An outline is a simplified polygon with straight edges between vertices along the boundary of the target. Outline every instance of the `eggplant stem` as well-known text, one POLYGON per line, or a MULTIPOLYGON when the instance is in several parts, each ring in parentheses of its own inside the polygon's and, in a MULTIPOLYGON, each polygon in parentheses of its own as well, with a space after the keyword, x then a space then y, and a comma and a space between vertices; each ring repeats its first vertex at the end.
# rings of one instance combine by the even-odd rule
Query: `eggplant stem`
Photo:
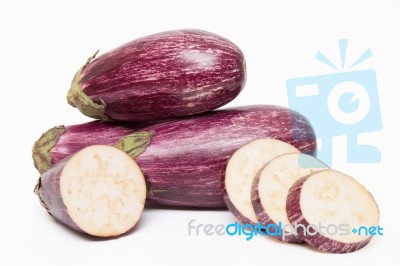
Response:
POLYGON ((43 173, 52 167, 51 151, 54 146, 62 135, 64 134, 65 130, 65 126, 56 126, 43 133, 39 139, 34 143, 32 150, 32 157, 35 166, 37 170, 41 173, 43 173))
POLYGON ((37 182, 34 188, 34 191, 33 192, 37 195, 39 196, 39 192, 41 185, 41 177, 39 177, 37 182))
POLYGON ((105 114, 105 109, 106 107, 103 100, 101 104, 96 103, 88 96, 84 93, 79 83, 83 69, 89 65, 91 61, 95 58, 99 51, 98 49, 94 54, 94 55, 89 57, 84 65, 78 70, 73 79, 71 85, 69 92, 68 90, 67 100, 70 105, 78 108, 81 112, 87 116, 104 121, 111 121, 105 114))
POLYGON ((146 150, 151 141, 151 139, 154 133, 153 131, 138 131, 140 132, 135 132, 124 137, 118 140, 118 141, 115 147, 125 152, 130 155, 131 158, 134 159, 146 150))
POLYGON ((34 191, 33 192, 38 196, 39 200, 40 203, 43 208, 45 208, 48 213, 52 216, 52 215, 42 199, 41 199, 40 195, 41 179, 41 175, 38 179, 38 180, 34 188, 34 191))
POLYGON ((165 192, 168 190, 166 189, 152 189, 150 188, 147 194, 150 196, 152 196, 155 194, 153 193, 165 192))
POLYGON ((99 52, 99 50, 98 50, 93 54, 95 55, 93 55, 88 58, 86 63, 83 68, 84 68, 96 57, 99 52))

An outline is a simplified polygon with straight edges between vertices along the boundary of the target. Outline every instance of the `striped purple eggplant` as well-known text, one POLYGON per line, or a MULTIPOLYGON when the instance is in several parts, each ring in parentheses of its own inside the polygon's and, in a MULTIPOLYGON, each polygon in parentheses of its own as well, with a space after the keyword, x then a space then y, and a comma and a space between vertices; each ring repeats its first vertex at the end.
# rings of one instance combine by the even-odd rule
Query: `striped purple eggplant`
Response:
MULTIPOLYGON (((83 148, 89 144, 85 140, 88 136, 99 144, 115 145, 129 154, 135 159, 145 175, 149 190, 148 198, 158 203, 177 206, 206 207, 225 207, 221 181, 224 176, 227 162, 231 155, 239 148, 245 144, 257 138, 274 138, 287 142, 303 152, 313 154, 316 148, 315 134, 309 122, 300 114, 283 107, 268 105, 259 105, 219 110, 187 118, 151 125, 130 134, 121 129, 117 134, 121 134, 120 139, 115 135, 113 141, 109 141, 106 131, 98 131, 84 130, 72 137, 64 137, 70 141, 54 142, 54 146, 41 149, 41 154, 38 159, 48 157, 53 164, 64 157, 71 146, 83 148)), ((39 143, 43 143, 39 139, 33 150, 38 150, 39 143)), ((45 133, 41 138, 46 139, 52 139, 45 133)))
POLYGON ((98 120, 78 125, 64 126, 57 126, 52 128, 47 131, 36 141, 32 150, 32 155, 35 167, 41 173, 43 173, 49 169, 60 160, 88 146, 99 144, 112 146, 116 145, 119 139, 149 125, 155 123, 153 122, 120 123, 116 124, 111 122, 104 122, 98 120))
POLYGON ((151 120, 185 116, 207 112, 222 106, 234 99, 241 91, 244 86, 246 79, 245 59, 240 49, 232 42, 220 36, 209 32, 198 30, 178 30, 159 33, 134 40, 104 54, 95 59, 91 57, 83 67, 76 73, 67 96, 69 104, 77 108, 85 115, 103 120, 138 121, 151 120))

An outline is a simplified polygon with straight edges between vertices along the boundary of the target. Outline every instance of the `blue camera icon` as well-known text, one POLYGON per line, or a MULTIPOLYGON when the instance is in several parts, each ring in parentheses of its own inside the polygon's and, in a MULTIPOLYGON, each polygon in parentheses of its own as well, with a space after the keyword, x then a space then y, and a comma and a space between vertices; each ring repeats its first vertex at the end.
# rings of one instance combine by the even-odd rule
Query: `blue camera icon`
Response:
POLYGON ((357 134, 367 132, 371 132, 381 130, 382 126, 378 92, 376 74, 373 69, 354 71, 289 79, 286 83, 289 107, 303 114, 309 119, 315 130, 317 137, 320 141, 322 148, 318 150, 318 157, 329 165, 332 165, 332 138, 336 136, 347 135, 347 161, 350 163, 375 163, 380 162, 381 156, 380 151, 375 147, 368 145, 362 145, 358 144, 357 134))

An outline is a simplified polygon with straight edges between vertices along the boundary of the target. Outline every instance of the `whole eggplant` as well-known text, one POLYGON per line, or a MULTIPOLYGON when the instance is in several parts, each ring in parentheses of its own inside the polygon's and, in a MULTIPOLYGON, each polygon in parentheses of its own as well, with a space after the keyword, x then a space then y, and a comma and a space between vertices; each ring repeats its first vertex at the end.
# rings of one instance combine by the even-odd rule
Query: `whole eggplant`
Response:
MULTIPOLYGON (((125 129, 116 127, 116 131, 92 130, 83 130, 74 133, 73 138, 67 130, 59 141, 55 141, 52 148, 41 149, 40 138, 36 143, 34 148, 40 156, 35 156, 39 159, 48 156, 53 164, 60 160, 74 150, 88 146, 93 141, 85 141, 86 137, 99 144, 114 145, 129 154, 137 161, 145 176, 148 187, 148 198, 155 202, 167 205, 195 207, 225 207, 221 182, 224 175, 227 162, 231 155, 240 147, 257 138, 275 138, 286 142, 294 146, 302 152, 310 154, 314 154, 316 150, 316 138, 312 127, 304 116, 287 108, 270 105, 258 105, 218 110, 204 114, 191 117, 148 126, 132 133, 125 129)), ((49 138, 45 133, 41 138, 49 138)))
POLYGON ((67 96, 68 102, 87 116, 104 120, 137 121, 152 120, 193 115, 213 110, 224 105, 234 99, 241 91, 245 84, 246 78, 245 60, 242 52, 234 43, 220 36, 209 32, 194 29, 192 30, 178 30, 159 33, 131 41, 94 59, 95 56, 89 58, 86 64, 76 73, 67 96))

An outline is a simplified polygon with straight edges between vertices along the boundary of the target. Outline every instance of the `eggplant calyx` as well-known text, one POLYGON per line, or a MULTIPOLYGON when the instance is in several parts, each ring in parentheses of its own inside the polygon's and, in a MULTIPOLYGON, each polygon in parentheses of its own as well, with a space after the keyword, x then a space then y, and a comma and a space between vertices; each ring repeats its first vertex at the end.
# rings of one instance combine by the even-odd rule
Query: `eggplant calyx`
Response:
POLYGON ((45 208, 48 213, 52 216, 52 215, 49 210, 49 209, 44 202, 40 196, 41 179, 41 178, 40 176, 34 188, 34 192, 38 197, 41 205, 45 208))
POLYGON ((56 126, 43 133, 39 139, 34 143, 32 150, 32 157, 35 166, 37 170, 41 173, 43 173, 52 167, 51 149, 52 149, 59 139, 65 132, 65 126, 56 126))
POLYGON ((94 59, 98 52, 98 50, 93 56, 89 57, 87 61, 84 66, 79 69, 75 75, 72 81, 70 89, 67 95, 67 100, 70 105, 79 109, 81 113, 85 114, 87 116, 105 121, 109 121, 110 120, 105 114, 106 103, 103 100, 101 104, 96 103, 85 94, 81 88, 79 83, 81 76, 82 70, 94 59))
POLYGON ((115 147, 125 152, 133 159, 134 159, 146 150, 151 141, 151 139, 154 133, 153 131, 138 131, 140 132, 135 132, 119 139, 115 147))

